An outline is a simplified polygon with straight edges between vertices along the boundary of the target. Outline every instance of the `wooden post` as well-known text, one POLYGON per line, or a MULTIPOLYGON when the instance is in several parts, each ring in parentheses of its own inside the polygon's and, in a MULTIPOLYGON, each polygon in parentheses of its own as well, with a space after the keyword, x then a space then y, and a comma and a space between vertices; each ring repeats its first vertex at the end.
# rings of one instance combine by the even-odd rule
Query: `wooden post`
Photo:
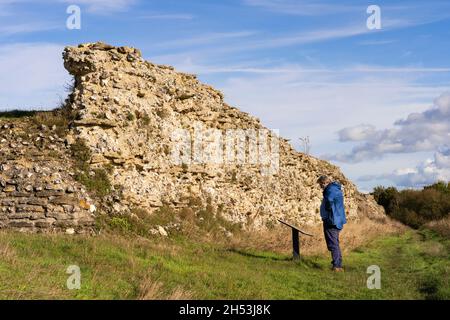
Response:
POLYGON ((293 253, 293 259, 296 260, 300 260, 300 254, 299 237, 299 233, 297 229, 292 228, 292 235, 293 253))

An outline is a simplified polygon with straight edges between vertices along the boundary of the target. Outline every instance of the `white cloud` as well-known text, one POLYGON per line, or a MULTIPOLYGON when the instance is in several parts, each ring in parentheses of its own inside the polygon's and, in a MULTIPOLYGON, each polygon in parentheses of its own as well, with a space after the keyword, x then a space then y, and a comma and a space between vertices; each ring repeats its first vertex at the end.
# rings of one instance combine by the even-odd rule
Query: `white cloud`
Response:
POLYGON ((14 10, 14 5, 24 3, 31 3, 35 4, 44 3, 44 4, 57 2, 61 3, 65 3, 68 5, 81 5, 86 8, 88 12, 92 13, 101 14, 106 14, 114 12, 122 11, 126 10, 134 4, 140 0, 0 0, 0 10, 5 12, 9 15, 14 10))
POLYGON ((358 25, 343 26, 339 27, 323 29, 311 30, 280 36, 268 36, 263 39, 251 41, 245 43, 237 46, 233 49, 238 51, 247 50, 274 48, 290 46, 302 44, 312 43, 325 41, 346 38, 366 34, 370 31, 362 25, 358 24, 358 25))
POLYGON ((377 125, 387 125, 393 117, 400 117, 407 110, 423 110, 427 105, 416 102, 437 94, 443 88, 420 87, 402 79, 392 79, 381 84, 382 79, 365 79, 364 76, 354 78, 355 74, 348 77, 338 74, 300 73, 260 74, 239 74, 228 77, 224 84, 220 86, 228 101, 261 118, 265 124, 273 128, 280 128, 283 134, 294 140, 301 136, 310 135, 312 140, 313 152, 317 154, 342 149, 339 145, 335 143, 334 133, 342 128, 342 124, 366 121, 370 119, 377 125))
MULTIPOLYGON (((311 43, 322 42, 352 37, 366 34, 371 31, 361 24, 356 25, 341 26, 308 30, 297 32, 293 32, 286 34, 269 34, 258 31, 249 30, 228 32, 218 32, 204 33, 187 38, 173 39, 157 45, 157 48, 166 49, 181 48, 185 51, 176 55, 187 56, 201 55, 205 57, 224 57, 228 56, 232 53, 287 47, 311 43), (226 42, 222 40, 231 40, 226 42), (189 47, 195 47, 190 50, 189 47), (209 45, 214 43, 214 46, 209 45)), ((175 55, 171 51, 168 55, 175 55)), ((154 45, 151 50, 154 50, 154 45)))
POLYGON ((139 17, 140 19, 159 20, 191 20, 195 17, 194 16, 190 14, 179 13, 165 14, 158 14, 154 13, 156 14, 151 14, 143 15, 139 17))
POLYGON ((228 39, 235 39, 248 37, 257 33, 254 31, 238 31, 234 32, 211 32, 203 33, 199 35, 187 38, 166 41, 157 44, 154 46, 166 49, 168 48, 181 47, 195 46, 208 44, 213 43, 221 42, 228 39))
POLYGON ((355 66, 350 70, 353 72, 379 73, 450 73, 450 67, 431 68, 421 67, 392 67, 374 66, 370 66, 358 65, 360 66, 355 66))
POLYGON ((59 95, 65 95, 64 88, 65 83, 70 80, 70 77, 63 67, 62 54, 63 46, 58 44, 50 43, 18 43, 0 46, 0 82, 0 109, 4 109, 51 108, 55 107, 59 99, 59 95))
POLYGON ((292 15, 311 16, 331 14, 354 11, 365 7, 362 6, 353 6, 342 4, 333 4, 316 1, 294 0, 244 0, 244 4, 251 6, 260 7, 267 10, 292 15))
POLYGON ((398 42, 395 40, 365 40, 367 41, 362 41, 357 44, 361 45, 366 46, 371 46, 384 45, 393 43, 398 42))
MULTIPOLYGON (((450 139, 450 92, 443 94, 434 101, 434 106, 422 112, 416 112, 412 113, 405 119, 396 121, 394 124, 396 127, 388 129, 372 131, 365 139, 365 143, 355 146, 350 153, 345 154, 337 154, 325 157, 335 160, 346 162, 357 162, 375 158, 381 158, 384 154, 391 153, 408 153, 424 151, 434 151, 439 147, 446 144, 450 139)), ((351 131, 352 128, 345 128, 339 132, 344 132, 351 131)))
MULTIPOLYGON (((354 74, 371 74, 375 73, 396 74, 415 73, 419 74, 432 73, 450 73, 450 68, 402 67, 390 67, 376 66, 352 65, 342 68, 311 68, 293 64, 267 67, 255 66, 251 66, 251 62, 247 62, 236 65, 216 65, 196 64, 190 56, 182 53, 181 54, 165 55, 153 57, 155 59, 168 59, 175 62, 177 59, 178 66, 185 70, 202 74, 225 73, 243 73, 266 74, 296 74, 300 75, 311 74, 354 74)), ((208 40, 205 37, 205 41, 215 41, 214 37, 208 40)), ((165 47, 165 44, 160 45, 165 47)), ((378 84, 383 86, 383 83, 378 84)))
POLYGON ((8 36, 25 33, 29 33, 61 29, 64 27, 60 24, 48 22, 29 22, 27 23, 0 25, 0 36, 8 36))
POLYGON ((113 12, 123 11, 128 9, 131 6, 137 2, 137 0, 58 0, 70 4, 85 5, 89 13, 103 14, 107 14, 113 12))
POLYGON ((366 140, 372 136, 375 132, 375 128, 373 125, 367 124, 362 124, 357 126, 341 129, 338 133, 340 142, 353 141, 357 141, 366 140))
POLYGON ((386 179, 393 182, 400 187, 410 187, 417 188, 432 184, 438 181, 450 181, 450 148, 444 146, 434 153, 434 159, 428 159, 413 168, 404 168, 398 169, 389 174, 375 175, 370 175, 365 177, 361 177, 360 180, 367 181, 378 179, 386 179))

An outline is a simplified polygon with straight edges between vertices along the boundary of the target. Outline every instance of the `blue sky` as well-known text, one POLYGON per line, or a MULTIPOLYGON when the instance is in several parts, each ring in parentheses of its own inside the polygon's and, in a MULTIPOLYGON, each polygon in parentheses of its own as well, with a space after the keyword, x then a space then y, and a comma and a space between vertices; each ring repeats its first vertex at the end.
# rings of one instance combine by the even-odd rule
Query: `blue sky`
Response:
POLYGON ((116 45, 128 45, 140 48, 145 58, 154 62, 173 65, 179 70, 198 74, 200 79, 222 90, 227 102, 260 118, 267 127, 280 130, 281 135, 288 138, 297 149, 302 150, 298 138, 310 136, 312 155, 328 159, 337 165, 363 190, 368 191, 377 184, 417 187, 441 179, 450 179, 450 60, 450 1, 353 1, 251 0, 208 1, 204 0, 90 0, 71 1, 59 0, 0 0, 0 109, 25 108, 52 108, 65 96, 64 85, 70 78, 62 66, 61 53, 64 46, 101 40, 116 45), (81 30, 66 29, 67 8, 72 3, 81 8, 81 30), (368 5, 378 5, 381 10, 381 30, 369 30, 366 25, 368 5))

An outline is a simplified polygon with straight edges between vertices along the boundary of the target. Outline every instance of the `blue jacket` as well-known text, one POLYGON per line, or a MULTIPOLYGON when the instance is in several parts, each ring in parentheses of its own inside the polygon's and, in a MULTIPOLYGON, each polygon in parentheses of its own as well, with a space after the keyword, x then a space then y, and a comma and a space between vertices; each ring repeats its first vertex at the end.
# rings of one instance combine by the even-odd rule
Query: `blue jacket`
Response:
POLYGON ((334 226, 339 229, 342 229, 344 224, 346 223, 346 218, 344 204, 343 194, 341 189, 341 185, 337 182, 332 182, 324 189, 323 194, 323 198, 322 203, 320 209, 320 214, 323 221, 326 226, 334 226))

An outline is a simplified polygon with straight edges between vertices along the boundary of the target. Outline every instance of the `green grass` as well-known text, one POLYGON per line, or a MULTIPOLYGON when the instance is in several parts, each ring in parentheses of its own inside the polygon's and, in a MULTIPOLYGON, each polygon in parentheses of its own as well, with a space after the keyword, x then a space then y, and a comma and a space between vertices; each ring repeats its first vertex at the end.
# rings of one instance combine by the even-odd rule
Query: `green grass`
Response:
POLYGON ((450 242, 429 231, 409 231, 402 235, 381 238, 344 256, 346 273, 332 273, 329 269, 329 256, 309 256, 298 262, 291 261, 289 256, 270 252, 233 249, 223 244, 196 243, 185 237, 147 239, 135 236, 103 235, 94 237, 59 235, 35 235, 7 232, 0 233, 0 299, 38 299, 136 299, 142 292, 142 285, 146 278, 162 284, 160 297, 169 297, 177 288, 197 299, 450 299, 449 272, 449 252, 450 242), (68 276, 65 272, 69 265, 78 265, 81 269, 81 290, 68 290, 65 285, 68 276), (381 290, 367 290, 367 267, 375 264, 381 267, 381 290))

